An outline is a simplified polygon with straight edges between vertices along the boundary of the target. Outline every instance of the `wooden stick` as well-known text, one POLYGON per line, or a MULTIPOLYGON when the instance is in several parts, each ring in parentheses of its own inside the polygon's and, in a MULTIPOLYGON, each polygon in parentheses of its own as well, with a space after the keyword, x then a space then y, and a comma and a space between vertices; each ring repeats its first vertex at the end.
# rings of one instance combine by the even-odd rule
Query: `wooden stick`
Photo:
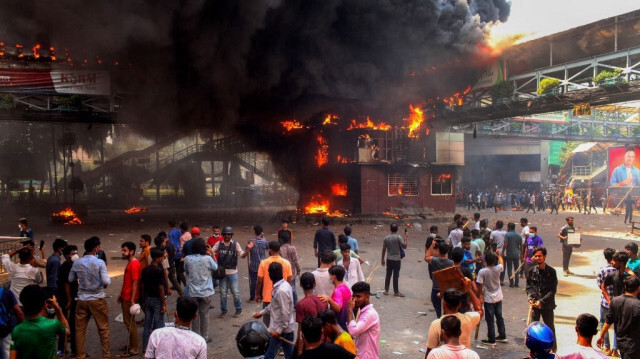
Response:
POLYGON ((297 345, 295 343, 286 339, 282 337, 278 337, 279 340, 283 341, 283 342, 291 345, 293 346, 297 345))
POLYGON ((380 266, 381 265, 376 265, 372 270, 368 277, 367 276, 366 282, 369 283, 372 279, 373 275, 375 272, 380 266))
POLYGON ((522 268, 526 261, 522 261, 522 262, 518 268, 516 270, 509 278, 511 280, 513 280, 515 277, 519 272, 522 268))
POLYGON ((531 319, 531 315, 533 307, 530 303, 529 306, 527 321, 527 327, 529 327, 531 319))

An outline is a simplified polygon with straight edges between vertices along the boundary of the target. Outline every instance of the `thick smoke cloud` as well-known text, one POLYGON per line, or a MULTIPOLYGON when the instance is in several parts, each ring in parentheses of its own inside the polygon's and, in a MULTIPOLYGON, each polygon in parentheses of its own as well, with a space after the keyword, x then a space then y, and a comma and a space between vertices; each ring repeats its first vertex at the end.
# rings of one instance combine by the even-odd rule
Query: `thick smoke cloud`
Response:
MULTIPOLYGON (((130 123, 144 136, 152 138, 167 132, 209 129, 213 131, 235 130, 275 153, 301 145, 295 142, 287 146, 254 136, 278 128, 279 121, 293 118, 304 120, 325 112, 338 113, 344 118, 363 115, 393 123, 406 116, 409 103, 420 103, 430 96, 452 93, 471 84, 482 71, 485 63, 471 61, 484 41, 486 23, 508 20, 509 4, 504 0, 225 0, 215 1, 195 0, 97 1, 75 0, 24 0, 5 2, 0 6, 0 41, 54 45, 60 52, 66 47, 74 59, 93 59, 98 55, 111 65, 117 60, 120 65, 112 68, 112 85, 128 99, 117 120, 130 123), (440 68, 425 75, 425 69, 440 68)), ((286 165, 289 171, 299 170, 286 165)))
POLYGON ((65 0, 52 2, 29 0, 1 4, 0 39, 6 42, 41 43, 67 49, 76 60, 98 56, 122 64, 114 73, 115 85, 123 92, 133 94, 123 120, 144 125, 154 122, 156 129, 171 130, 199 127, 232 128, 239 123, 259 119, 305 117, 324 111, 390 115, 405 111, 409 102, 417 102, 432 94, 452 89, 469 79, 459 80, 475 69, 461 68, 437 76, 412 78, 409 74, 474 54, 477 44, 483 42, 484 23, 507 20, 510 6, 505 0, 412 0, 349 1, 341 0, 301 1, 274 0, 220 1, 189 0, 177 1, 97 1, 65 0))

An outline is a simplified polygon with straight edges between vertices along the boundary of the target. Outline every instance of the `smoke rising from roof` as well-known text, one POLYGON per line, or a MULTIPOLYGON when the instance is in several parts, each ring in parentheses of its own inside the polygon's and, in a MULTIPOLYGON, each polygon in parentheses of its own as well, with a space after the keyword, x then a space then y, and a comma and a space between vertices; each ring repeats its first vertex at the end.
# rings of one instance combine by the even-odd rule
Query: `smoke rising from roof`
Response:
POLYGON ((506 0, 350 1, 341 0, 299 1, 278 0, 218 1, 191 0, 134 2, 122 0, 104 2, 73 0, 50 2, 29 0, 2 4, 0 26, 1 40, 7 42, 40 43, 68 49, 73 57, 93 59, 96 55, 132 65, 114 73, 116 85, 120 90, 135 94, 124 119, 145 126, 152 121, 163 129, 203 127, 232 128, 240 122, 272 118, 307 117, 321 111, 344 111, 356 113, 393 114, 400 110, 406 112, 408 103, 460 84, 450 78, 469 73, 469 69, 456 69, 457 74, 446 73, 427 78, 412 79, 409 74, 473 54, 478 43, 483 43, 484 23, 507 20, 510 7, 506 0))
MULTIPOLYGON (((484 44, 485 23, 508 20, 510 5, 506 0, 256 0, 108 1, 63 0, 57 1, 26 0, 2 3, 0 14, 0 41, 30 43, 37 42, 60 49, 67 48, 74 58, 94 58, 97 54, 111 64, 116 60, 122 65, 112 70, 112 81, 116 89, 127 94, 128 102, 119 115, 119 121, 133 123, 143 136, 154 137, 168 131, 188 131, 193 129, 234 130, 254 139, 265 130, 273 132, 281 120, 310 118, 324 112, 338 113, 342 118, 366 115, 392 122, 406 116, 409 103, 421 103, 427 97, 459 91, 475 80, 486 63, 468 61, 476 56, 479 44, 484 44), (442 64, 450 66, 423 76, 411 76, 442 64)), ((293 141, 289 148, 302 145, 293 141)), ((257 141, 268 147, 270 141, 257 141)))

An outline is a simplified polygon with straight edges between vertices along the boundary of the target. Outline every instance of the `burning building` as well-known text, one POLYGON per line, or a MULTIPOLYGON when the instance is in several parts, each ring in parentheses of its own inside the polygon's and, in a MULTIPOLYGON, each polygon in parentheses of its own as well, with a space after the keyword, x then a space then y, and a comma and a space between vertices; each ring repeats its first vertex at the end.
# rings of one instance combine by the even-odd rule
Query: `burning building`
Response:
POLYGON ((336 216, 352 214, 378 214, 400 208, 418 209, 422 213, 437 211, 452 211, 455 206, 454 193, 456 173, 456 166, 464 165, 464 140, 461 135, 431 129, 427 121, 432 111, 426 111, 421 107, 412 105, 409 109, 409 115, 400 123, 394 125, 373 120, 368 116, 361 119, 344 120, 335 115, 331 120, 316 121, 316 125, 311 124, 291 126, 291 122, 282 122, 283 136, 296 136, 309 139, 317 148, 307 154, 308 159, 300 161, 307 167, 300 172, 299 195, 299 207, 303 213, 336 216))

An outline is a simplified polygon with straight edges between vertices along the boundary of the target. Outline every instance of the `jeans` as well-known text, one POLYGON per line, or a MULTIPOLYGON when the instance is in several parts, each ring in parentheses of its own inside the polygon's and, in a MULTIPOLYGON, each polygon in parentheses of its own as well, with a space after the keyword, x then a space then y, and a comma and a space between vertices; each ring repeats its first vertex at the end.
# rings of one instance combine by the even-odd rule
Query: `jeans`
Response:
MULTIPOLYGON (((265 314, 262 316, 263 322, 267 328, 269 327, 270 323, 270 314, 265 314)), ((263 304, 262 307, 263 309, 267 307, 270 303, 265 302, 261 303, 263 304)))
MULTIPOLYGON (((269 345, 267 351, 264 356, 264 359, 274 359, 278 354, 280 347, 282 346, 284 353, 285 359, 289 359, 293 357, 294 348, 293 346, 278 339, 271 337, 269 341, 269 345)), ((292 342, 294 339, 294 332, 288 333, 283 333, 279 336, 292 342)))
POLYGON ((106 299, 103 298, 89 301, 78 300, 76 303, 76 313, 75 311, 76 327, 77 359, 86 359, 86 332, 90 318, 93 317, 96 323, 102 348, 102 354, 103 358, 110 358, 110 337, 109 326, 108 307, 106 299))
POLYGON ((520 265, 520 261, 518 257, 512 258, 507 257, 506 260, 506 265, 507 273, 509 277, 509 282, 511 286, 514 285, 514 280, 515 282, 515 286, 519 286, 519 277, 517 274, 512 280, 511 277, 512 275, 519 266, 520 265))
POLYGON ((441 298, 438 298, 438 294, 440 293, 440 289, 439 288, 437 289, 432 289, 431 294, 431 300, 433 304, 435 312, 436 312, 437 318, 441 318, 442 306, 441 298))
POLYGON ((487 324, 488 339, 491 341, 495 341, 495 336, 494 315, 495 317, 495 321, 497 324, 499 336, 502 338, 506 338, 506 333, 505 326, 502 314, 502 301, 494 303, 484 303, 485 317, 487 324))
POLYGON ((573 247, 565 245, 563 245, 562 248, 562 255, 563 261, 562 259, 563 267, 563 271, 568 271, 570 258, 573 250, 573 247))
POLYGON ((177 279, 178 283, 181 283, 186 286, 186 279, 184 267, 184 263, 181 259, 177 259, 175 260, 175 264, 177 279))
POLYGON ((164 328, 165 324, 165 315, 161 313, 162 303, 162 299, 158 297, 145 297, 145 317, 143 335, 143 352, 146 351, 147 346, 150 334, 152 329, 164 328))
POLYGON ((293 300, 294 306, 296 305, 298 301, 298 297, 295 284, 295 276, 292 280, 292 284, 291 282, 292 288, 293 300))
MULTIPOLYGON (((537 308, 533 308, 532 313, 532 321, 539 321, 542 316, 544 324, 548 326, 552 331, 554 333, 554 337, 556 337, 554 322, 554 309, 550 308, 544 308, 539 309, 537 308)), ((553 349, 554 353, 557 348, 557 341, 554 342, 553 349)))
POLYGON ((390 280, 393 273, 393 285, 394 293, 399 293, 398 284, 399 272, 401 268, 401 260, 387 260, 386 262, 387 270, 386 268, 385 287, 385 291, 387 291, 388 293, 390 280))
MULTIPOLYGON (((613 350, 618 348, 617 347, 617 340, 616 336, 615 331, 613 331, 612 340, 612 345, 610 345, 610 339, 609 332, 606 332, 604 338, 604 346, 613 350)), ((605 322, 605 318, 609 308, 605 308, 605 307, 601 305, 600 308, 600 324, 601 324, 599 329, 601 330, 605 322)))
POLYGON ((250 301, 254 301, 255 300, 256 284, 257 286, 258 273, 253 271, 249 271, 250 285, 250 301))
POLYGON ((198 308, 197 317, 192 322, 192 330, 204 338, 209 339, 208 334, 209 309, 212 300, 212 296, 208 297, 191 297, 196 300, 198 304, 198 308))
POLYGON ((227 274, 224 278, 219 280, 219 288, 221 308, 222 313, 227 311, 227 303, 228 289, 230 289, 234 300, 234 304, 236 311, 242 310, 242 306, 238 284, 238 274, 237 273, 233 274, 227 274))
POLYGON ((0 359, 9 359, 10 357, 10 353, 11 337, 11 333, 10 333, 5 337, 1 339, 0 340, 1 349, 0 352, 0 359))

